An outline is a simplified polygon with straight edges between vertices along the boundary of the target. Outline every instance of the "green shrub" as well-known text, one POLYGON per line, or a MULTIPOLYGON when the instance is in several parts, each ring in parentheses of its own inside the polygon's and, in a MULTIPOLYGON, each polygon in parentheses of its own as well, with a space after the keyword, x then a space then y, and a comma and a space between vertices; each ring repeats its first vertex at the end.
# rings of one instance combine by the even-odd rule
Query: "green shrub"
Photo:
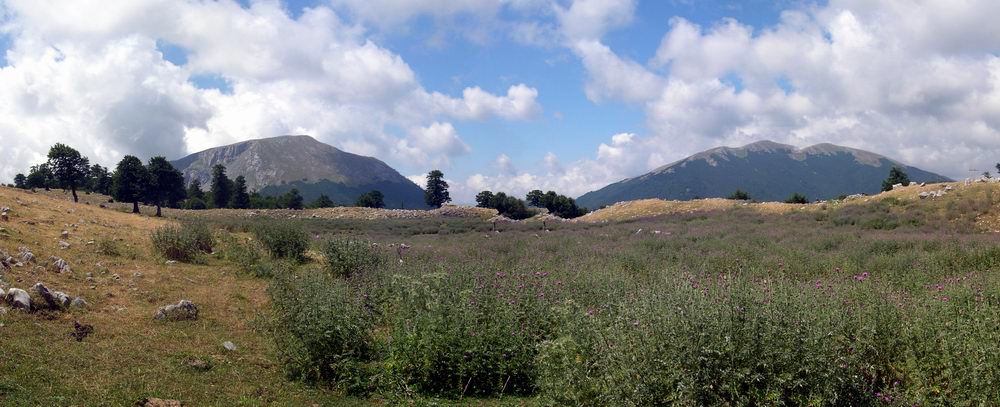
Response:
POLYGON ((213 238, 210 230, 205 225, 189 223, 184 223, 179 226, 169 225, 158 228, 151 233, 152 248, 160 255, 169 260, 184 262, 202 262, 204 254, 212 252, 213 238))
POLYGON ((375 270, 386 262, 383 254, 369 242, 358 240, 337 238, 329 240, 323 244, 322 251, 326 269, 332 276, 346 278, 358 273, 375 270))
POLYGON ((258 226, 252 230, 257 239, 261 242, 272 258, 279 259, 288 259, 298 261, 303 259, 309 244, 309 239, 307 233, 303 230, 294 226, 277 223, 268 223, 270 224, 258 226))
POLYGON ((345 282, 321 272, 309 271, 298 273, 277 273, 269 289, 276 315, 274 334, 280 360, 289 378, 315 384, 326 384, 341 388, 352 394, 366 394, 374 387, 369 378, 373 376, 371 363, 375 355, 372 333, 373 326, 370 315, 359 298, 345 282))

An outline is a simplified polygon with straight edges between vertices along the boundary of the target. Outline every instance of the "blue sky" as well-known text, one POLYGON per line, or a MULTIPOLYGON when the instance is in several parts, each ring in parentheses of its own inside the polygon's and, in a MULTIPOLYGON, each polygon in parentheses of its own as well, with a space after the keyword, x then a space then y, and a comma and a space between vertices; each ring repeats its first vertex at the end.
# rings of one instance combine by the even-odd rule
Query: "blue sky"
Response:
POLYGON ((1000 14, 1000 3, 990 0, 950 3, 849 0, 814 1, 584 0, 203 0, 105 2, 98 0, 0 0, 0 156, 0 180, 42 160, 52 142, 72 142, 93 160, 110 166, 124 154, 180 156, 214 146, 290 133, 306 133, 344 150, 380 158, 414 180, 433 168, 443 169, 462 202, 484 188, 518 194, 537 187, 578 195, 709 148, 768 139, 803 147, 824 141, 869 150, 951 177, 964 177, 968 166, 990 168, 1000 155, 1000 32, 991 16, 1000 14))

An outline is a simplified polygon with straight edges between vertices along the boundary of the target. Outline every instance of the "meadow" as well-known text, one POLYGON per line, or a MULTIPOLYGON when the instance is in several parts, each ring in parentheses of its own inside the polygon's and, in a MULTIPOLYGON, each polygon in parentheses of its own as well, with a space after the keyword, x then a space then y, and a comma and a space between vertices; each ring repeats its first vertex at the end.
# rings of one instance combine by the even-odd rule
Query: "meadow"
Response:
MULTIPOLYGON (((233 386, 247 392, 234 405, 372 404, 571 405, 1000 405, 1000 237, 977 228, 982 216, 1000 203, 991 190, 981 189, 936 203, 889 196, 858 205, 810 205, 810 209, 776 214, 738 208, 602 223, 530 223, 503 225, 497 233, 488 222, 466 219, 402 219, 375 221, 320 219, 250 219, 224 215, 188 222, 180 212, 173 225, 150 228, 177 235, 146 248, 152 256, 165 256, 164 244, 195 254, 179 266, 188 277, 223 272, 224 282, 260 291, 239 301, 255 303, 254 328, 238 338, 255 348, 245 367, 218 362, 222 369, 240 369, 233 386), (197 243, 207 225, 213 236, 214 254, 198 253, 197 243), (254 366, 267 366, 267 374, 254 381, 254 366)), ((90 391, 21 386, 28 376, 0 379, 0 399, 40 405, 46 392, 67 393, 67 406, 77 397, 93 401, 90 391)), ((198 387, 198 373, 182 371, 184 386, 169 385, 173 395, 191 405, 217 405, 226 398, 198 387)), ((163 387, 163 379, 145 376, 124 389, 163 387)), ((31 329, 13 320, 2 339, 18 341, 9 328, 31 329)), ((238 297, 235 293, 210 305, 220 307, 238 297)), ((125 398, 137 393, 97 393, 125 398)))

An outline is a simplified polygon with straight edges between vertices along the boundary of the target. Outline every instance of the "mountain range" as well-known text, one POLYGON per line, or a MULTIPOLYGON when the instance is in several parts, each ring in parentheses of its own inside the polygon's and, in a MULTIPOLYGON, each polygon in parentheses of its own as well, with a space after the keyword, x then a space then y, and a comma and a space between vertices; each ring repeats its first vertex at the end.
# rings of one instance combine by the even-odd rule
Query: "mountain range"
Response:
POLYGON ((219 163, 226 167, 228 176, 232 179, 242 175, 247 181, 248 189, 257 191, 264 195, 281 195, 294 188, 298 189, 307 202, 325 194, 338 204, 352 206, 361 194, 374 190, 382 191, 387 208, 425 209, 424 194, 420 187, 383 162, 375 158, 348 153, 318 141, 309 136, 297 135, 251 140, 198 152, 172 162, 174 166, 184 174, 186 184, 197 178, 207 188, 210 184, 213 167, 219 163))
POLYGON ((913 167, 872 152, 825 143, 803 148, 764 140, 739 147, 720 147, 707 150, 633 178, 629 178, 583 195, 576 200, 579 205, 592 209, 622 201, 650 198, 677 200, 730 196, 737 189, 748 192, 751 198, 760 201, 781 201, 796 193, 804 194, 810 200, 835 198, 839 196, 861 193, 870 194, 877 193, 892 167, 899 167, 915 182, 948 182, 949 178, 913 167))

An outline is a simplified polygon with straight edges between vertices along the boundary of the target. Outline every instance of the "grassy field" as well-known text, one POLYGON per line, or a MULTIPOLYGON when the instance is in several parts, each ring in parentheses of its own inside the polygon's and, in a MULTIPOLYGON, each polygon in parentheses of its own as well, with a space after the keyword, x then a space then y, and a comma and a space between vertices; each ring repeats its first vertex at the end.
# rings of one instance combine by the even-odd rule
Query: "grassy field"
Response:
POLYGON ((157 220, 0 188, 0 205, 14 208, 12 222, 0 224, 0 249, 13 253, 21 244, 31 247, 39 258, 57 255, 70 261, 75 271, 69 275, 18 268, 0 273, 8 285, 27 289, 36 281, 87 299, 91 308, 84 311, 0 315, 0 405, 130 405, 147 396, 177 399, 191 405, 495 404, 499 405, 1000 405, 1000 236, 991 233, 1000 192, 993 184, 961 188, 940 199, 919 200, 914 188, 847 203, 832 202, 765 211, 763 205, 684 206, 683 210, 602 215, 597 223, 532 223, 502 225, 502 233, 478 219, 252 219, 231 211, 199 213, 198 222, 212 226, 216 253, 201 255, 195 263, 166 265, 148 239, 154 229, 186 220, 184 213, 167 213, 176 219, 157 220), (274 260, 263 243, 268 233, 300 231, 307 250, 303 258, 274 260), (198 322, 153 322, 155 309, 183 298, 193 300, 202 310, 198 322), (95 333, 80 343, 69 337, 74 319, 94 325, 95 333), (71 248, 58 249, 59 231, 69 228, 71 248), (209 361, 208 371, 190 368, 190 359, 209 361), (221 348, 228 339, 240 347, 233 353, 221 348), (97 284, 86 281, 85 273, 93 273, 97 284))

